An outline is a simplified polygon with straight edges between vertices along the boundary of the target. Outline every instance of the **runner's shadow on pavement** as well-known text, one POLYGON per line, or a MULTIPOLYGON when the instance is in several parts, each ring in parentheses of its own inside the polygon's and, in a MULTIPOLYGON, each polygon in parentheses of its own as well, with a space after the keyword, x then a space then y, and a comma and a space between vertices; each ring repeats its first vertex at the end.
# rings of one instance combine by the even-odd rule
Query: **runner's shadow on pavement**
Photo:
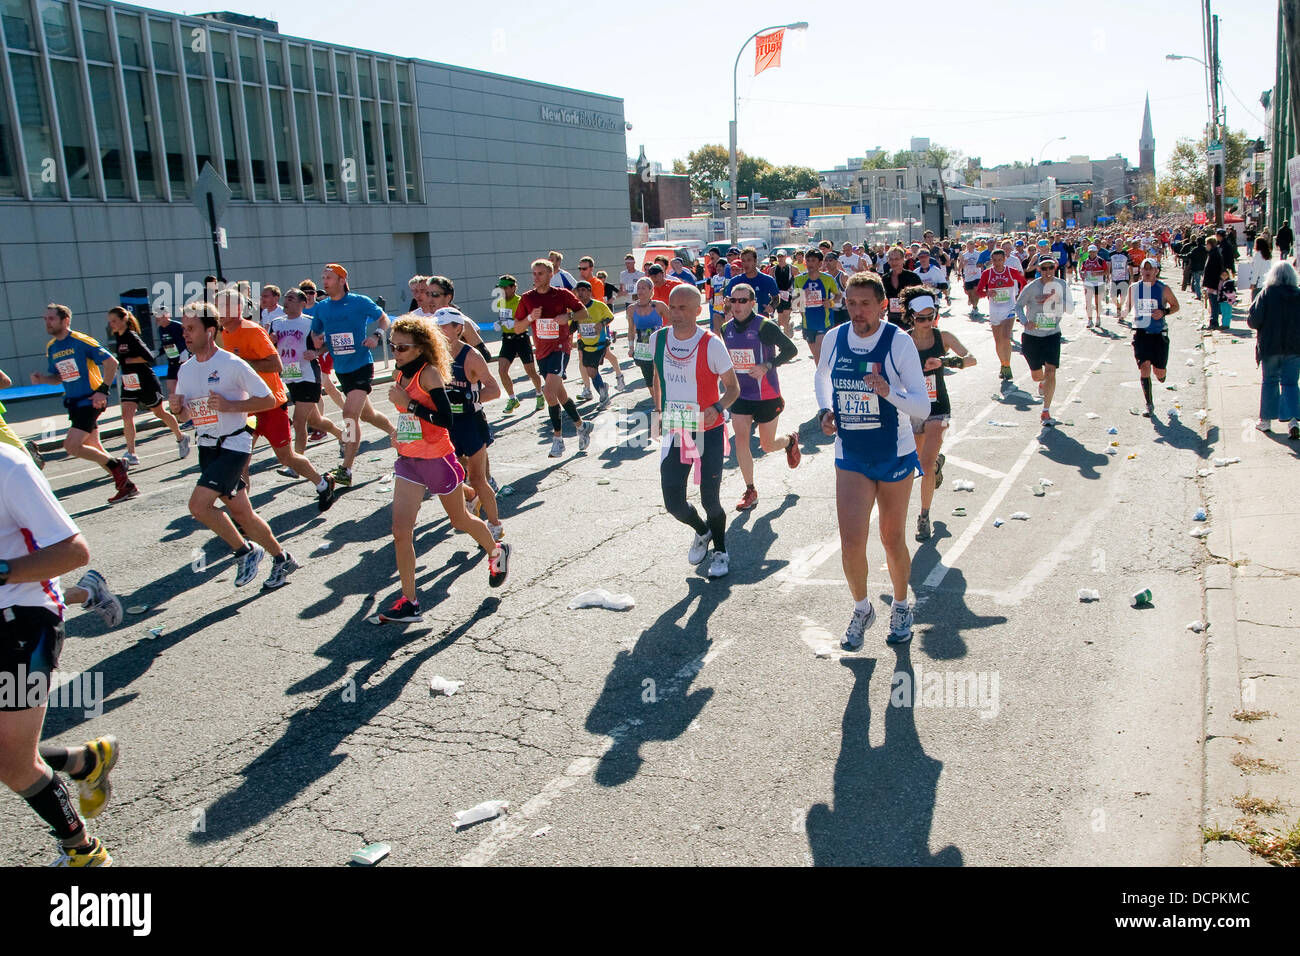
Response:
POLYGON ((870 746, 870 682, 878 661, 867 658, 842 658, 839 663, 853 671, 854 681, 842 720, 841 747, 834 771, 834 810, 827 803, 813 805, 806 816, 806 830, 814 866, 963 866, 962 852, 951 844, 932 855, 928 848, 942 762, 925 754, 914 725, 915 681, 907 645, 900 649, 891 682, 891 700, 884 717, 884 740, 878 747, 870 746), (906 701, 907 706, 892 706, 895 701, 906 701))
POLYGON ((463 637, 476 623, 489 617, 500 602, 495 597, 485 598, 473 615, 461 625, 406 658, 379 682, 368 683, 371 677, 390 664, 390 645, 384 644, 353 676, 359 690, 351 700, 332 690, 316 700, 307 702, 284 722, 284 734, 240 771, 243 782, 210 805, 204 814, 205 830, 188 836, 192 844, 205 844, 227 839, 274 815, 347 759, 347 754, 335 751, 359 728, 368 725, 407 689, 421 665, 463 637))
POLYGON ((731 592, 726 578, 715 580, 691 577, 686 580, 687 593, 643 632, 632 650, 619 651, 601 693, 585 720, 585 730, 611 738, 611 748, 600 758, 593 777, 601 787, 617 787, 635 778, 643 762, 640 747, 648 741, 667 741, 681 737, 715 693, 712 688, 689 689, 713 643, 708 636, 708 621, 731 592))
POLYGON ((1206 445, 1198 431, 1183 424, 1180 418, 1170 418, 1166 422, 1154 416, 1151 420, 1153 429, 1156 434, 1155 443, 1168 445, 1176 449, 1193 451, 1203 459, 1207 457, 1206 445))
MULTIPOLYGON (((778 508, 763 513, 754 519, 752 528, 746 527, 755 510, 744 512, 727 527, 728 551, 733 557, 728 578, 732 584, 751 584, 764 580, 789 564, 787 560, 768 560, 767 555, 771 546, 778 537, 772 526, 774 521, 798 502, 800 496, 790 491, 778 508)), ((708 561, 701 565, 701 575, 706 572, 708 561)))
POLYGON ((925 579, 913 565, 913 588, 918 590, 918 597, 926 598, 915 614, 914 634, 919 629, 921 650, 930 658, 936 660, 956 660, 966 656, 968 647, 963 633, 1004 624, 1008 619, 1002 615, 980 616, 971 610, 966 599, 967 583, 963 572, 957 568, 951 568, 938 588, 930 590, 917 583, 925 579))
POLYGON ((1289 439, 1288 434, 1288 429, 1281 432, 1273 432, 1265 433, 1263 436, 1269 439, 1275 444, 1290 452, 1294 457, 1300 457, 1300 441, 1294 441, 1289 439))
POLYGON ((1043 429, 1039 437, 1039 442, 1047 448, 1039 453, 1042 457, 1068 467, 1077 468, 1080 476, 1092 480, 1101 478, 1100 469, 1106 467, 1113 456, 1092 451, 1058 427, 1043 429))

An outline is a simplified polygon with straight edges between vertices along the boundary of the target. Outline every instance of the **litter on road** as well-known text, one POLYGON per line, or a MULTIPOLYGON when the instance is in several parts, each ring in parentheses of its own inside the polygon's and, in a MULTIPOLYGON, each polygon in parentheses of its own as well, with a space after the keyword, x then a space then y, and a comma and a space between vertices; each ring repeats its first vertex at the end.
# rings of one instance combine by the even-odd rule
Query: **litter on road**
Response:
POLYGON ((1086 603, 1095 602, 1100 600, 1100 592, 1094 589, 1079 589, 1077 593, 1079 601, 1086 603))
POLYGON ((967 513, 965 507, 960 506, 952 509, 952 516, 963 517, 967 516, 967 513))
POLYGON ((352 863, 363 866, 374 866, 390 854, 391 846, 385 843, 372 843, 350 853, 350 859, 352 863))
POLYGON ((1018 427, 1018 423, 1010 422, 1005 422, 993 420, 988 420, 987 424, 997 427, 1018 427))
POLYGON ((567 606, 569 610, 591 607, 600 607, 612 610, 627 610, 635 606, 635 599, 629 594, 614 594, 603 588, 597 588, 583 592, 572 599, 567 606))
POLYGON ((1239 457, 1233 456, 1235 457, 1221 458, 1216 458, 1212 460, 1215 467, 1225 467, 1235 463, 1239 463, 1243 460, 1239 457))
POLYGON ((435 696, 451 696, 457 693, 464 681, 455 681, 439 676, 434 676, 430 681, 429 685, 431 694, 435 696))
POLYGON ((1135 593, 1132 597, 1133 606, 1138 607, 1148 605, 1152 603, 1152 593, 1149 588, 1135 593))
POLYGON ((952 490, 957 491, 975 491, 975 485, 972 481, 960 479, 954 479, 952 486, 952 490))
POLYGON ((1004 523, 1001 518, 995 518, 993 524, 994 527, 1001 527, 1004 523))
POLYGON ((1118 435, 1118 428, 1113 426, 1107 429, 1107 435, 1118 435))
POLYGON ((141 615, 145 613, 149 610, 150 605, 133 605, 126 609, 129 614, 136 615, 141 615))
POLYGON ((1026 521, 1030 519, 1030 515, 1021 511, 1016 511, 1010 516, 1012 520, 1026 521))
POLYGON ((1199 507, 1193 515, 1193 521, 1202 522, 1207 520, 1208 516, 1206 509, 1203 507, 1199 507))
POLYGON ((1208 624, 1198 620, 1190 622, 1185 627, 1195 633, 1201 633, 1208 629, 1208 624))
POLYGON ((505 813, 509 806, 508 801, 496 800, 489 800, 481 803, 467 810, 455 812, 455 818, 454 829, 461 829, 483 821, 493 819, 505 813))
POLYGON ((1097 413, 1091 412, 1086 413, 1086 418, 1092 420, 1099 419, 1101 416, 1097 413))
POLYGON ((1194 538, 1202 538, 1207 537, 1210 533, 1210 529, 1207 527, 1200 527, 1191 530, 1187 533, 1194 538))

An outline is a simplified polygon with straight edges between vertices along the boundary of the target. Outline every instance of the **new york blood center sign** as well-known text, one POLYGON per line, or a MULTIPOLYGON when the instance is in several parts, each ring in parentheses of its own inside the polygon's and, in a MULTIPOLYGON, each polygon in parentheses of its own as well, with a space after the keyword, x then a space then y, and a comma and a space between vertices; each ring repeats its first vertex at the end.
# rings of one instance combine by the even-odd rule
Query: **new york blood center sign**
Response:
POLYGON ((540 118, 546 122, 610 131, 616 131, 623 129, 623 123, 617 116, 588 110, 552 107, 545 104, 540 104, 540 118))

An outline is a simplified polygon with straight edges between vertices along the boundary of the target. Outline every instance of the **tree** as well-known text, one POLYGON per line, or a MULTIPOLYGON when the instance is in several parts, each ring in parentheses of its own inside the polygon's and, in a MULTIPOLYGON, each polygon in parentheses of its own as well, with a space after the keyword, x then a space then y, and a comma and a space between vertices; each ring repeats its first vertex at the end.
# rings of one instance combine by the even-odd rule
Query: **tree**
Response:
POLYGON ((861 168, 864 169, 885 169, 892 168, 891 163, 891 157, 888 153, 880 152, 875 156, 865 160, 861 168))
POLYGON ((762 195, 772 200, 793 199, 799 191, 810 191, 819 187, 819 179, 817 171, 807 167, 787 165, 779 167, 770 167, 756 178, 756 189, 762 195))
MULTIPOLYGON (((1208 147, 1205 135, 1198 139, 1182 138, 1177 141, 1166 167, 1168 184, 1165 188, 1170 194, 1192 196, 1195 203, 1209 203, 1213 201, 1209 186, 1208 147)), ((1224 186, 1224 196, 1240 194, 1239 171, 1245 161, 1247 144, 1250 140, 1244 130, 1228 130, 1225 140, 1226 160, 1224 186)))
POLYGON ((680 159, 674 159, 672 168, 675 175, 684 175, 688 174, 688 170, 684 161, 680 159))
MULTIPOLYGON (((730 156, 728 148, 718 144, 708 144, 691 151, 684 164, 681 160, 674 160, 674 172, 680 171, 689 175, 692 198, 697 202, 707 202, 712 194, 712 183, 716 180, 730 180, 730 156)), ((772 168, 770 163, 762 158, 749 156, 742 151, 738 151, 738 176, 737 191, 740 196, 747 196, 758 188, 757 183, 760 177, 772 168)))

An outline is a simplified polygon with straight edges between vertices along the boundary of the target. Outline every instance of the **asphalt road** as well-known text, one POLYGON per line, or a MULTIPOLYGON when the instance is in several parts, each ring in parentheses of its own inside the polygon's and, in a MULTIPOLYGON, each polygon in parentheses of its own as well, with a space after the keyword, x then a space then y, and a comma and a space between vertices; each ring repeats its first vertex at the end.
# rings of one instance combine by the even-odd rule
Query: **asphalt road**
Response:
MULTIPOLYGON (((354 486, 322 517, 309 487, 279 478, 264 445, 254 462, 254 504, 304 566, 281 592, 236 591, 226 549, 185 512, 197 463, 177 464, 171 438, 153 430, 140 442, 139 499, 110 509, 108 478, 79 462, 54 461, 45 472, 125 605, 151 605, 110 633, 94 615, 71 613, 62 668, 103 674, 103 715, 51 709, 46 737, 72 743, 112 732, 124 743, 111 804, 93 826, 121 864, 341 865, 364 842, 391 843, 390 864, 1194 864, 1200 859, 1202 657, 1187 622, 1203 616, 1198 574, 1205 547, 1186 533, 1200 500, 1202 373, 1193 302, 1174 322, 1169 381, 1152 422, 1129 414, 1141 401, 1127 330, 1099 336, 1068 317, 1055 430, 1041 430, 1027 390, 1000 397, 991 334, 958 303, 941 324, 977 354, 980 364, 947 379, 955 407, 932 541, 915 545, 916 639, 901 651, 886 646, 888 581, 878 543, 868 549, 879 618, 860 654, 841 655, 837 642, 852 610, 839 563, 830 442, 815 427, 809 356, 782 370, 786 427, 801 423, 805 460, 793 473, 779 454, 757 461, 758 507, 729 524, 730 577, 712 582, 685 562, 691 533, 663 511, 655 451, 640 436, 613 446, 616 416, 649 408, 643 387, 616 394, 586 455, 570 434, 565 458, 547 459, 546 413, 494 414, 494 475, 516 491, 501 504, 514 559, 506 588, 488 591, 486 561, 427 501, 417 539, 424 624, 376 627, 364 619, 396 594, 386 475, 395 454, 368 428, 354 486), (629 612, 566 609, 570 597, 597 585, 636 597, 629 612), (452 814, 492 798, 511 802, 508 816, 455 833, 452 814), (984 689, 973 703, 934 689, 936 680, 984 689), (465 681, 455 697, 430 697, 433 675, 465 681), (1154 606, 1135 610, 1128 597, 1151 588, 1154 606), (895 703, 915 680, 916 706, 895 703), (1097 604, 1077 600, 1083 587, 1101 591, 1097 604), (973 480, 974 492, 951 491, 955 478, 973 480), (1030 491, 1040 477, 1053 481, 1043 498, 1030 491), (1116 426, 1119 455, 1103 453, 1116 426)), ((18 798, 0 800, 1 864, 40 863, 53 857, 46 831, 18 798)), ((729 508, 744 489, 733 459, 722 490, 729 508)), ((329 441, 308 450, 319 468, 337 463, 329 441)), ((1014 357, 1018 386, 1033 390, 1022 358, 1014 357)))

